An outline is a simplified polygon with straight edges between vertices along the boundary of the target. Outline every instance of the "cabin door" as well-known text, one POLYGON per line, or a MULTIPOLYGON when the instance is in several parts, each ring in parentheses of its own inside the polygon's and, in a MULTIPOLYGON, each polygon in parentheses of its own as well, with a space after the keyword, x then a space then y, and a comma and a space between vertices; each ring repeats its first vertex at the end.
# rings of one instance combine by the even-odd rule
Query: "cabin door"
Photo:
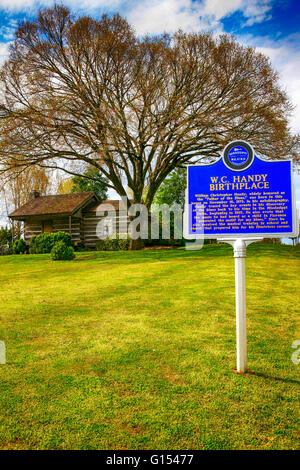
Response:
POLYGON ((45 220, 47 221, 43 221, 42 225, 43 233, 52 233, 53 231, 53 221, 51 220, 45 220))

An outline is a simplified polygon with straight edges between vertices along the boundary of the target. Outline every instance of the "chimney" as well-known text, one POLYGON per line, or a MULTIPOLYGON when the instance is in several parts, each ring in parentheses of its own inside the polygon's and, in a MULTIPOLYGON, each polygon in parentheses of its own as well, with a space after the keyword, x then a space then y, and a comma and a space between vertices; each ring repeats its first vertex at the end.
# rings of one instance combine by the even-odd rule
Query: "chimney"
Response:
POLYGON ((29 200, 35 199, 39 197, 40 197, 40 192, 39 192, 35 190, 29 194, 29 200))

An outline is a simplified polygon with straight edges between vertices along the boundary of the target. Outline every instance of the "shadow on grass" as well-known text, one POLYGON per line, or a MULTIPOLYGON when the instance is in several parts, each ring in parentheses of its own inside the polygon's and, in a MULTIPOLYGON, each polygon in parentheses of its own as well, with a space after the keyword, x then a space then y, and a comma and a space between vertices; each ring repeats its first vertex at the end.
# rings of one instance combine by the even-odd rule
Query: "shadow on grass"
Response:
POLYGON ((252 375, 254 376, 272 380, 275 381, 286 383, 300 385, 300 380, 285 378, 274 376, 258 372, 253 372, 252 375))
POLYGON ((203 249, 194 251, 190 250, 187 250, 183 247, 171 249, 156 249, 136 251, 96 251, 92 254, 82 253, 74 260, 78 260, 82 261, 90 259, 100 261, 108 260, 111 262, 124 263, 128 262, 133 263, 140 263, 152 261, 165 261, 190 258, 188 259, 195 259, 203 257, 221 257, 225 255, 230 255, 231 247, 228 246, 213 245, 209 246, 205 246, 203 249))
MULTIPOLYGON (((184 260, 189 259, 194 260, 204 258, 209 258, 214 259, 226 257, 233 258, 233 248, 227 244, 208 244, 199 250, 187 250, 183 247, 172 249, 156 249, 136 251, 94 251, 78 252, 74 261, 103 262, 127 264, 138 264, 146 262, 162 262, 181 259, 184 260)), ((256 243, 249 246, 247 251, 248 257, 256 257, 266 256, 274 258, 300 258, 300 245, 296 246, 278 245, 256 243)), ((38 255, 13 255, 0 257, 0 264, 11 264, 24 266, 24 262, 29 264, 32 262, 50 262, 50 254, 40 254, 38 255)))
MULTIPOLYGON (((162 262, 181 259, 184 260, 189 259, 194 260, 204 258, 225 258, 223 257, 233 258, 233 248, 227 244, 218 244, 216 245, 205 245, 201 250, 187 250, 183 247, 172 249, 156 249, 136 251, 98 251, 88 254, 89 253, 79 255, 78 259, 82 261, 90 259, 91 261, 117 263, 125 264, 130 263, 137 264, 147 262, 162 262)), ((295 258, 299 257, 300 251, 300 247, 294 247, 279 245, 274 245, 258 243, 251 245, 247 256, 252 257, 269 256, 273 258, 283 257, 286 258, 295 258)))

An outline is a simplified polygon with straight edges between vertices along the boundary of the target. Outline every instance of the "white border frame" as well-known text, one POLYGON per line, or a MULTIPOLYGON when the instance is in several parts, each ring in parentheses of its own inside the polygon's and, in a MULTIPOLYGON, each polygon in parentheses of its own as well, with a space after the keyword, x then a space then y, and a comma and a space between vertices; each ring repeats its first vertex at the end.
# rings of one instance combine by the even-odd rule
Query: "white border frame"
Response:
MULTIPOLYGON (((202 239, 216 239, 221 241, 223 239, 253 239, 258 237, 261 238, 295 238, 299 236, 299 221, 298 212, 296 206, 296 200, 295 191, 292 174, 292 164, 291 167, 290 175, 291 181, 291 194, 292 214, 293 232, 281 232, 263 233, 259 232, 247 233, 228 233, 216 234, 212 233, 194 234, 189 234, 189 206, 188 202, 189 176, 188 168, 191 167, 212 166, 218 163, 222 159, 225 166, 232 171, 244 171, 242 170, 234 170, 226 165, 223 158, 224 149, 219 159, 213 163, 198 165, 197 164, 191 165, 186 165, 187 169, 187 184, 185 198, 185 208, 184 210, 183 237, 189 240, 202 239)), ((253 160, 250 166, 245 169, 245 171, 249 169, 256 158, 267 163, 273 163, 285 161, 293 162, 291 158, 283 160, 278 159, 270 161, 257 156, 253 149, 253 160)), ((242 141, 249 145, 252 149, 252 147, 247 141, 242 141)))

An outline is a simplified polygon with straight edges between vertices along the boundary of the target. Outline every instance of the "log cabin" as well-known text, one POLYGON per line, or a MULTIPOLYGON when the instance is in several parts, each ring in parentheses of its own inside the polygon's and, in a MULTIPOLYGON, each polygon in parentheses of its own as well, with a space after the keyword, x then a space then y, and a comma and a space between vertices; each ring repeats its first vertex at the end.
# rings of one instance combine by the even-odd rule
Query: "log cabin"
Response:
POLYGON ((127 219, 127 211, 125 206, 121 200, 112 200, 100 201, 94 192, 41 196, 38 191, 34 191, 27 202, 8 216, 13 220, 24 222, 24 237, 27 244, 29 244, 31 236, 46 232, 55 232, 62 231, 70 233, 75 244, 80 243, 87 247, 95 247, 96 243, 99 239, 99 232, 103 236, 109 236, 116 229, 117 233, 120 233, 120 228, 126 229, 121 232, 127 233, 128 224, 127 219), (102 219, 103 222, 99 230, 99 223, 102 219))

